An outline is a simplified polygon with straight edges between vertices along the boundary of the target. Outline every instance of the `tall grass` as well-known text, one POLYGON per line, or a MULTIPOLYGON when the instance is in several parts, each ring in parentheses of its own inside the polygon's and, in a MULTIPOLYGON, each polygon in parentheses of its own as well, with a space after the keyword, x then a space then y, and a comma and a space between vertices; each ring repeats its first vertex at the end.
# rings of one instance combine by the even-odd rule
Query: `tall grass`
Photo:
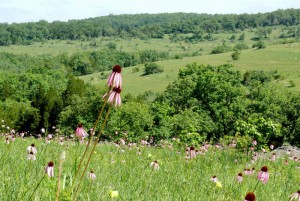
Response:
MULTIPOLYGON (((185 159, 185 148, 162 146, 156 147, 140 146, 129 147, 125 145, 118 146, 110 143, 101 143, 97 147, 83 182, 77 200, 110 200, 114 199, 123 200, 196 200, 205 201, 226 200, 235 201, 242 200, 247 192, 254 190, 258 200, 279 201, 288 200, 288 196, 300 188, 299 179, 300 175, 299 162, 288 159, 287 155, 272 162, 266 157, 261 157, 254 163, 250 162, 251 156, 232 148, 217 149, 213 146, 204 154, 192 159, 185 159), (257 173, 264 164, 269 167, 270 178, 266 185, 257 181, 257 173), (247 167, 255 167, 256 171, 253 175, 243 175, 244 180, 241 184, 236 181, 236 175, 247 167), (210 179, 213 175, 217 176, 222 185, 222 189, 218 187, 210 179), (160 170, 153 170, 149 164, 155 160, 159 162, 160 170), (88 179, 88 173, 92 169, 98 177, 94 180, 88 179), (111 198, 109 192, 115 189, 119 194, 119 198, 111 198), (290 161, 288 165, 282 164, 286 159, 290 161), (137 154, 139 149, 142 155, 137 154)), ((66 160, 63 164, 61 179, 61 187, 60 200, 70 200, 70 194, 69 189, 72 184, 72 179, 85 146, 68 141, 63 146, 54 140, 48 145, 42 140, 28 138, 24 141, 17 137, 15 142, 8 144, 1 143, 0 148, 2 152, 0 164, 0 200, 54 200, 57 186, 58 168, 61 151, 66 150, 66 160), (26 147, 35 142, 38 152, 36 161, 27 161, 26 147), (50 160, 54 161, 55 177, 49 178, 44 172, 44 168, 50 160)))

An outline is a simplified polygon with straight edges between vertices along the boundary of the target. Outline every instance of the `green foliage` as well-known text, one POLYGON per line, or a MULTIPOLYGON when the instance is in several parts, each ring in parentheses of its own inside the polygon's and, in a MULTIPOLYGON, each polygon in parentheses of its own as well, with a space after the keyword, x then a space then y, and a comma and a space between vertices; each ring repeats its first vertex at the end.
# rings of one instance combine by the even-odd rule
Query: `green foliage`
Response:
POLYGON ((242 120, 237 121, 236 124, 236 130, 243 136, 249 136, 253 139, 256 139, 259 144, 265 145, 271 141, 272 143, 276 142, 277 145, 281 145, 282 141, 281 135, 282 137, 281 128, 281 124, 276 123, 274 122, 270 119, 266 119, 262 117, 259 118, 249 118, 247 122, 242 120))
POLYGON ((266 45, 263 41, 259 41, 255 43, 251 46, 253 47, 251 48, 262 49, 266 48, 266 45))
POLYGON ((235 50, 231 55, 232 59, 235 61, 240 59, 240 57, 241 51, 237 49, 235 49, 235 50))
POLYGON ((109 42, 106 46, 110 49, 112 50, 116 50, 117 48, 117 44, 113 42, 109 42))
POLYGON ((243 33, 239 36, 238 40, 243 41, 244 41, 246 36, 245 33, 243 33))
POLYGON ((211 52, 211 54, 218 54, 228 52, 232 50, 232 48, 224 44, 219 46, 218 46, 214 48, 213 49, 211 52))
POLYGON ((156 63, 146 63, 145 66, 144 74, 147 75, 151 74, 160 73, 164 71, 164 68, 156 63))
POLYGON ((197 131, 196 133, 195 129, 191 127, 187 130, 182 130, 180 134, 179 133, 178 137, 180 141, 180 144, 183 146, 198 146, 202 144, 205 141, 206 137, 205 135, 200 135, 197 131))
POLYGON ((153 125, 153 117, 150 111, 150 106, 147 104, 135 102, 128 102, 127 104, 122 106, 123 107, 118 108, 112 113, 108 122, 107 131, 107 136, 113 139, 121 137, 119 136, 112 136, 111 133, 115 133, 115 131, 121 132, 126 132, 127 134, 125 137, 130 141, 138 141, 138 140, 146 137, 151 129, 153 125))
POLYGON ((249 46, 245 43, 240 43, 236 45, 235 44, 234 49, 240 50, 249 49, 249 46))

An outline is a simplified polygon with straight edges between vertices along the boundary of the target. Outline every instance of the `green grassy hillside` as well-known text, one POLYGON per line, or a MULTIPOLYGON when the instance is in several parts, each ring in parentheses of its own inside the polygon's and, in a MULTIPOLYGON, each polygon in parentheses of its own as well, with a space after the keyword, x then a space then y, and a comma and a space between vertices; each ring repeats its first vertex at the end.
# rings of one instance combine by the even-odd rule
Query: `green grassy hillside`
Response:
MULTIPOLYGON (((181 58, 156 62, 160 65, 164 67, 164 72, 158 74, 143 76, 144 66, 140 65, 123 69, 124 89, 124 93, 138 94, 142 92, 150 90, 156 92, 164 91, 167 85, 175 79, 180 68, 184 68, 188 64, 194 62, 201 64, 205 64, 218 65, 228 63, 234 64, 234 68, 244 72, 248 70, 277 70, 284 75, 285 79, 281 84, 288 85, 292 82, 296 84, 295 89, 300 90, 300 42, 294 39, 282 39, 278 37, 287 32, 284 27, 273 27, 273 31, 264 42, 266 43, 267 47, 266 49, 257 50, 253 49, 242 50, 241 55, 239 60, 233 61, 231 57, 232 52, 210 55, 212 49, 223 44, 232 47, 242 42, 237 39, 244 33, 245 37, 244 43, 251 47, 256 42, 250 39, 256 35, 256 29, 241 31, 234 33, 227 33, 213 34, 213 40, 205 40, 202 42, 187 42, 183 40, 176 42, 171 42, 169 36, 165 35, 164 39, 153 39, 143 40, 135 38, 124 38, 102 37, 83 41, 51 40, 26 46, 0 46, 0 52, 8 52, 18 54, 40 55, 45 54, 57 55, 63 53, 70 55, 78 52, 95 51, 103 49, 110 43, 115 43, 117 50, 125 52, 135 52, 149 49, 156 50, 160 52, 168 52, 170 58, 181 58), (236 40, 229 40, 234 35, 236 40), (139 72, 135 72, 138 67, 139 72)), ((105 76, 110 72, 105 72, 103 77, 103 73, 96 73, 80 77, 85 81, 95 84, 105 85, 105 76)), ((185 37, 189 35, 181 35, 181 37, 185 37)))
MULTIPOLYGON (((285 80, 281 83, 287 85, 291 79, 296 85, 296 89, 300 90, 300 43, 273 45, 269 46, 265 49, 257 50, 253 49, 243 50, 239 61, 232 61, 231 56, 232 52, 212 55, 206 55, 194 57, 186 57, 181 59, 162 61, 156 62, 160 65, 164 67, 164 72, 162 73, 145 76, 143 76, 143 71, 144 67, 141 65, 135 67, 123 68, 124 93, 128 93, 137 94, 146 91, 151 90, 155 92, 159 92, 164 91, 166 86, 175 79, 180 68, 184 68, 187 64, 195 62, 201 64, 219 65, 227 63, 234 65, 234 69, 240 70, 244 72, 248 70, 277 70, 285 76, 285 80), (140 72, 134 72, 134 68, 139 68, 140 72)), ((95 84, 104 85, 106 81, 100 73, 97 73, 80 77, 85 81, 95 84)))

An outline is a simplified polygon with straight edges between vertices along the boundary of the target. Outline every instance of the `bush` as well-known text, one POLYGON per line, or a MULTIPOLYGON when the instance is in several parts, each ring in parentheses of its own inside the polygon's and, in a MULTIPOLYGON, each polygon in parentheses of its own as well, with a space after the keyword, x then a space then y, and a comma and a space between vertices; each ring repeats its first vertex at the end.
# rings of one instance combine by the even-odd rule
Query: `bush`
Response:
POLYGON ((146 63, 145 66, 145 73, 143 74, 147 75, 151 74, 160 73, 164 71, 164 68, 163 67, 158 65, 159 64, 153 63, 146 63))
POLYGON ((235 45, 234 49, 242 50, 245 49, 249 49, 249 46, 247 44, 243 43, 238 43, 240 44, 235 45))
POLYGON ((266 44, 262 41, 257 41, 259 42, 254 43, 252 47, 252 48, 261 49, 262 49, 266 48, 266 44))
POLYGON ((224 43, 223 45, 215 47, 211 52, 211 54, 216 54, 228 52, 232 50, 232 48, 228 46, 227 47, 224 43))
POLYGON ((241 52, 240 50, 236 49, 235 50, 232 54, 231 56, 234 61, 239 60, 241 52))

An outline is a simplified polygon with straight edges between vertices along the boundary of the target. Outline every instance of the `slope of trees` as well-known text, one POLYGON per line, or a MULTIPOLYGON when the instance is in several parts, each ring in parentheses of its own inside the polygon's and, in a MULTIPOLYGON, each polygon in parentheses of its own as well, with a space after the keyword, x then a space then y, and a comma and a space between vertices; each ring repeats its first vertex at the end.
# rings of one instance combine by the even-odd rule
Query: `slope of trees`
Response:
POLYGON ((149 38, 163 38, 165 34, 194 33, 193 38, 200 39, 203 33, 211 34, 226 31, 242 30, 248 28, 254 28, 281 25, 288 26, 295 26, 291 31, 291 36, 299 36, 300 9, 287 9, 285 10, 279 10, 269 13, 247 14, 228 14, 224 15, 218 14, 214 15, 206 14, 182 13, 148 14, 124 15, 112 15, 101 17, 92 18, 80 20, 70 20, 66 22, 57 21, 50 23, 46 21, 42 20, 38 22, 20 23, 9 24, 5 23, 0 24, 0 45, 4 46, 13 44, 17 45, 21 44, 25 45, 34 42, 52 39, 71 40, 85 40, 101 36, 136 37, 144 39, 149 38))
MULTIPOLYGON (((249 71, 243 75, 238 71, 232 70, 230 65, 212 66, 199 65, 194 62, 180 71, 177 80, 168 86, 165 92, 160 94, 154 94, 150 92, 134 97, 129 94, 123 98, 123 106, 112 112, 103 137, 110 139, 116 139, 124 137, 134 141, 154 135, 155 140, 177 138, 184 144, 198 144, 206 140, 218 141, 230 137, 245 137, 249 139, 256 139, 263 144, 289 142, 296 145, 300 145, 300 96, 299 92, 288 90, 272 83, 281 77, 277 72, 249 71), (111 135, 117 131, 121 135, 111 135)), ((93 86, 85 84, 71 73, 62 65, 54 61, 48 63, 46 57, 24 60, 30 63, 21 70, 16 67, 14 71, 2 70, 0 77, 0 110, 1 118, 5 120, 6 125, 19 131, 38 132, 43 126, 49 130, 54 126, 59 127, 62 133, 70 134, 79 122, 83 122, 86 128, 92 127, 102 103, 102 97, 104 91, 93 86)), ((17 64, 18 60, 11 58, 17 64)))

